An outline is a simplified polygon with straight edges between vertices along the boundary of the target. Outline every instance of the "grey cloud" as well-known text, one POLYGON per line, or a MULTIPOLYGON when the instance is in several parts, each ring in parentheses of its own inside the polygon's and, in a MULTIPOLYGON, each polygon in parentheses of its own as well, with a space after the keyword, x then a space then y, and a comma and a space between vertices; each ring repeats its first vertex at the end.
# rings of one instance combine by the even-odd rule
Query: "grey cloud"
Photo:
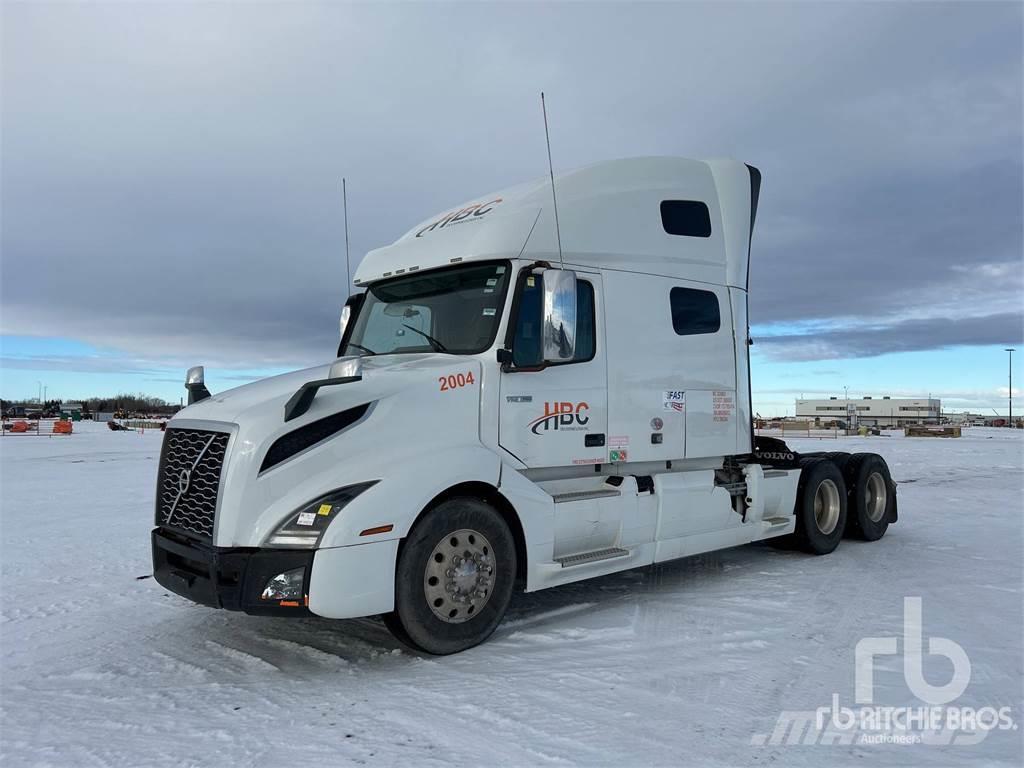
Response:
POLYGON ((41 370, 87 373, 103 373, 116 372, 120 374, 151 374, 157 372, 157 367, 119 357, 65 356, 6 356, 0 356, 0 367, 10 369, 41 370))
POLYGON ((755 342, 766 358, 780 360, 811 360, 866 357, 888 353, 905 352, 973 345, 1004 344, 1024 344, 1024 312, 1015 312, 963 319, 937 318, 910 320, 886 326, 866 326, 848 329, 831 329, 818 332, 776 335, 756 338, 755 342))
MULTIPOLYGON (((973 344, 998 342, 998 316, 1019 306, 1021 294, 1021 6, 1009 4, 579 5, 113 4, 6 4, 2 34, 2 270, 0 331, 73 337, 178 368, 194 362, 240 368, 307 365, 324 360, 336 347, 337 312, 345 298, 340 178, 348 176, 353 257, 393 240, 415 221, 469 196, 541 175, 547 170, 537 91, 548 91, 554 156, 559 169, 633 154, 734 155, 761 167, 765 180, 754 245, 752 321, 763 325, 804 321, 870 323, 873 330, 834 335, 821 351, 863 354, 946 345, 942 318, 971 316, 973 344)), ((807 349, 807 339, 771 342, 776 351, 807 349)))

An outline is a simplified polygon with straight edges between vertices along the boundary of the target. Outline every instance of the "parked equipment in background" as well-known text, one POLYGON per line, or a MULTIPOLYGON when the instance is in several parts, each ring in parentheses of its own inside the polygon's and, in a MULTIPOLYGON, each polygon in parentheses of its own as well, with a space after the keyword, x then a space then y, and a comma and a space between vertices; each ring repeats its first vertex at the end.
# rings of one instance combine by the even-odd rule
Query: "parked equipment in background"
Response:
POLYGON ((897 519, 896 487, 882 458, 874 454, 800 456, 780 440, 752 435, 748 350, 748 259, 761 182, 759 170, 736 161, 642 158, 606 162, 487 195, 424 220, 391 245, 370 252, 358 265, 353 284, 364 290, 346 300, 338 358, 321 366, 282 375, 210 396, 195 368, 189 375, 190 404, 169 422, 160 459, 152 546, 155 578, 164 587, 203 605, 257 614, 346 618, 382 614, 395 635, 412 647, 437 655, 459 651, 484 641, 500 622, 515 587, 531 591, 769 538, 817 555, 832 552, 845 534, 874 541, 897 519), (557 187, 559 224, 556 228, 552 187, 557 187))
POLYGON ((11 421, 3 420, 1 435, 29 435, 38 436, 71 435, 73 431, 73 425, 70 419, 61 418, 57 420, 51 419, 40 419, 28 420, 20 419, 11 421))

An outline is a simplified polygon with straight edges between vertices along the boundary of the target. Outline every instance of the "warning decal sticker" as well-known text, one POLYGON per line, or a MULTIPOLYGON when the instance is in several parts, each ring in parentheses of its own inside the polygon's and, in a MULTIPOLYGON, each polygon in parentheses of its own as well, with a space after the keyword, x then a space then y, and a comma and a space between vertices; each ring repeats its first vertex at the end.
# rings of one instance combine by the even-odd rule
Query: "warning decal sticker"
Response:
POLYGON ((713 422, 728 422, 732 417, 733 412, 735 408, 735 404, 732 392, 726 391, 714 391, 712 404, 713 410, 713 422))

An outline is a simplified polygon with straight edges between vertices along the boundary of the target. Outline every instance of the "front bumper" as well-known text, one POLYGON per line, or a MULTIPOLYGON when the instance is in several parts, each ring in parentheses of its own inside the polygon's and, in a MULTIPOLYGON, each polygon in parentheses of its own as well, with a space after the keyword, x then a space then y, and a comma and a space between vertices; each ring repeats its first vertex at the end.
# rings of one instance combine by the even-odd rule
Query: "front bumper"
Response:
POLYGON ((152 531, 152 547, 154 578, 163 587, 194 602, 211 607, 240 611, 255 615, 312 615, 307 606, 314 551, 243 548, 218 548, 157 528, 152 531), (303 592, 304 599, 297 601, 266 601, 259 598, 269 579, 280 573, 301 567, 305 568, 303 592))

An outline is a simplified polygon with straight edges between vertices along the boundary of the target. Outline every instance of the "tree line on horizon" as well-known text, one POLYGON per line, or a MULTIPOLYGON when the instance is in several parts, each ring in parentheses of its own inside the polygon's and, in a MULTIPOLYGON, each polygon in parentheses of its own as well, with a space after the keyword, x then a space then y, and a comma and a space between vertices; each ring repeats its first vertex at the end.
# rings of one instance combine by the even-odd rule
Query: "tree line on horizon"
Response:
POLYGON ((50 399, 41 404, 35 399, 11 400, 0 398, 0 407, 5 414, 13 407, 23 407, 41 410, 45 413, 59 413, 65 403, 81 403, 83 416, 99 412, 133 412, 157 414, 178 412, 181 406, 169 403, 161 398, 141 393, 130 394, 121 393, 110 397, 98 397, 50 399))

